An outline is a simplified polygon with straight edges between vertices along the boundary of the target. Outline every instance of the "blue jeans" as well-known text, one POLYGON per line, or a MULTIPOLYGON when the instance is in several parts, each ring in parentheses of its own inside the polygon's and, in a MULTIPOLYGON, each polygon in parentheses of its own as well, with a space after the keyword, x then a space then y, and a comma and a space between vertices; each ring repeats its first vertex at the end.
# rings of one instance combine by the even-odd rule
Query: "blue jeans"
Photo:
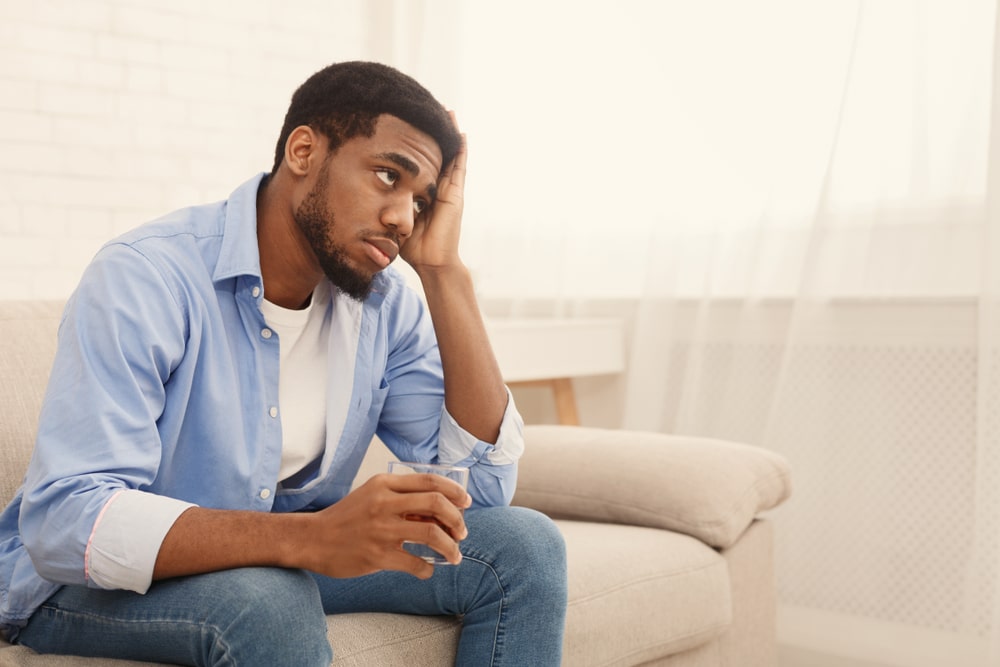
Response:
POLYGON ((265 665, 328 666, 332 659, 324 614, 370 611, 461 616, 463 623, 456 664, 479 667, 487 665, 538 666, 560 664, 566 601, 565 545, 556 527, 544 515, 522 508, 492 508, 465 512, 470 536, 462 542, 463 562, 458 566, 439 566, 430 580, 420 580, 404 573, 382 572, 354 579, 334 579, 297 570, 246 568, 155 582, 145 596, 126 591, 105 591, 66 585, 35 612, 16 641, 40 652, 121 658, 188 665, 265 665))

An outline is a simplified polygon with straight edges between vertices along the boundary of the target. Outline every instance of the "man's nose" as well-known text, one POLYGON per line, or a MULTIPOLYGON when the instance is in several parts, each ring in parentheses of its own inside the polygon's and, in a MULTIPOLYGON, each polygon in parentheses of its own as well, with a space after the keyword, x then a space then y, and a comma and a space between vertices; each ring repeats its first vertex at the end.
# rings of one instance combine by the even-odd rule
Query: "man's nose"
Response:
POLYGON ((412 196, 402 194, 396 197, 388 207, 384 209, 381 217, 381 221, 385 226, 393 228, 402 242, 411 235, 414 225, 415 220, 414 201, 412 196))

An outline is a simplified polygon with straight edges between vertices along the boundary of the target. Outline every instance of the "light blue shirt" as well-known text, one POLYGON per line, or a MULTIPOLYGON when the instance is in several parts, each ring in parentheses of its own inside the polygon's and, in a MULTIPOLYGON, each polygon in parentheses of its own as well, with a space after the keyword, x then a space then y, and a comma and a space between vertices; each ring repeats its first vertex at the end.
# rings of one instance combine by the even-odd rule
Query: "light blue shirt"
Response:
POLYGON ((351 395, 330 395, 328 405, 349 400, 346 421, 327 431, 342 434, 338 443, 328 442, 325 455, 285 485, 277 480, 282 448, 279 397, 279 340, 266 323, 259 304, 264 296, 256 234, 256 195, 264 173, 243 184, 224 202, 181 210, 135 230, 106 245, 91 263, 67 306, 60 326, 58 348, 40 419, 36 448, 23 486, 0 518, 0 623, 10 637, 62 583, 146 591, 159 545, 176 516, 192 504, 212 508, 289 512, 327 507, 347 495, 374 433, 399 459, 470 466, 469 490, 475 506, 508 504, 515 488, 517 460, 523 450, 523 424, 510 398, 497 444, 479 441, 459 427, 444 408, 442 366, 426 305, 391 267, 376 276, 372 292, 362 305, 351 395))

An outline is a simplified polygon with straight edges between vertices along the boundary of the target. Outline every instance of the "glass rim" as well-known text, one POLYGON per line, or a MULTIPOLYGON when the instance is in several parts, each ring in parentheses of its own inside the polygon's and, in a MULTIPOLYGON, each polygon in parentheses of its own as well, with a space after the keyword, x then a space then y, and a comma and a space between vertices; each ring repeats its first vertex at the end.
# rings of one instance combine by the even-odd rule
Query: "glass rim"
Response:
POLYGON ((413 466, 431 468, 437 470, 453 472, 466 472, 470 471, 470 467, 443 464, 409 461, 394 460, 389 462, 389 467, 398 466, 396 465, 409 467, 413 466))

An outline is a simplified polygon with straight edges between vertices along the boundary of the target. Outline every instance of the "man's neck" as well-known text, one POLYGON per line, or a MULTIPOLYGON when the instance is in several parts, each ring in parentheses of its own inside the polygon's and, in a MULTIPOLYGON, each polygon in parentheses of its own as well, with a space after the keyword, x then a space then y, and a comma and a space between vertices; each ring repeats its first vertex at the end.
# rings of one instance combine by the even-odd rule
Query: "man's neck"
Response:
POLYGON ((324 276, 294 219, 294 208, 289 189, 280 173, 265 179, 258 190, 257 199, 257 234, 262 278, 267 299, 271 302, 284 308, 295 309, 303 308, 308 304, 313 290, 324 276))

